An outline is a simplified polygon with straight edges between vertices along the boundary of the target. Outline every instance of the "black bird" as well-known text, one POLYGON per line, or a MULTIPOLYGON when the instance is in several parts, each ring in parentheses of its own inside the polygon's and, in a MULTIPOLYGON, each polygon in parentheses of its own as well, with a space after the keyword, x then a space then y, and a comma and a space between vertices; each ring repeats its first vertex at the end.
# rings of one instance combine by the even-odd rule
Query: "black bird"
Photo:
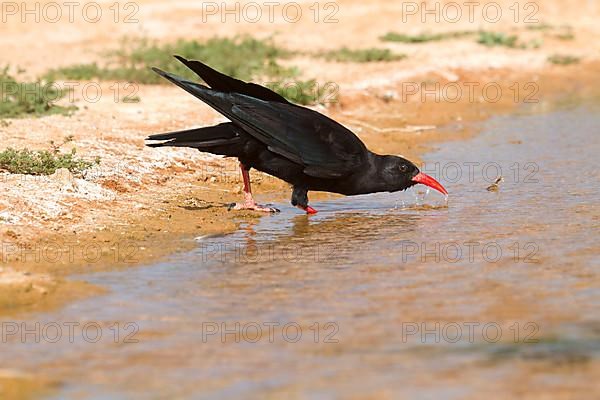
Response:
POLYGON ((253 168, 279 178, 293 185, 291 203, 310 214, 317 213, 308 203, 307 190, 327 191, 347 195, 401 191, 419 183, 429 186, 447 195, 443 186, 431 177, 423 173, 411 162, 403 158, 390 155, 379 155, 369 151, 359 138, 346 128, 335 121, 313 110, 293 104, 278 94, 258 84, 244 82, 221 73, 198 61, 194 61, 175 56, 180 61, 197 74, 210 88, 163 71, 157 68, 152 69, 157 73, 201 100, 232 121, 212 126, 149 136, 147 140, 160 140, 165 142, 147 144, 152 147, 175 146, 196 148, 200 151, 239 158, 244 184, 245 202, 233 204, 231 208, 275 212, 279 210, 256 204, 252 196, 248 171, 253 168))

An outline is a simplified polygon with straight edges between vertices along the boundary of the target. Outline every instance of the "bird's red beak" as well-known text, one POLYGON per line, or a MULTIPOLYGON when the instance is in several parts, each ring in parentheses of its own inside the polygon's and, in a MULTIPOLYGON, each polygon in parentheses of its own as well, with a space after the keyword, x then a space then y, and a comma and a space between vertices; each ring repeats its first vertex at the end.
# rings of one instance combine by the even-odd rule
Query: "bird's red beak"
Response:
POLYGON ((445 195, 448 195, 448 193, 444 187, 437 181, 433 178, 421 172, 419 172, 416 176, 412 178, 412 181, 418 183, 428 186, 440 192, 445 195))

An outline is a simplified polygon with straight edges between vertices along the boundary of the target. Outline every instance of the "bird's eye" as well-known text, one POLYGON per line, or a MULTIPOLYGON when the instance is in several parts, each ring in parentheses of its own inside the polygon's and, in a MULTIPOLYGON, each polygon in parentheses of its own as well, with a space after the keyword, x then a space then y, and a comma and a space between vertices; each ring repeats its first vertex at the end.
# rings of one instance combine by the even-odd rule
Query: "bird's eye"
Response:
POLYGON ((401 164, 400 166, 400 170, 403 174, 404 173, 408 171, 408 166, 405 164, 401 164))

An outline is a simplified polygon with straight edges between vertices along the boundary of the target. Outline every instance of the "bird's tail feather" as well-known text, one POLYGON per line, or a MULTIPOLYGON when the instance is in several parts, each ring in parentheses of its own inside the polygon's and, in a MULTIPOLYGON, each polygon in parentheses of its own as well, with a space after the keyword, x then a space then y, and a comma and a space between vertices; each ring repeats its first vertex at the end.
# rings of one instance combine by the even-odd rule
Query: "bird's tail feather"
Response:
POLYGON ((202 101, 226 117, 235 122, 238 118, 231 110, 233 105, 227 93, 213 90, 205 86, 185 79, 176 75, 161 70, 155 67, 151 68, 157 73, 202 101))
POLYGON ((158 143, 148 143, 147 146, 152 147, 162 147, 166 146, 183 147, 189 147, 218 154, 228 155, 227 147, 240 142, 240 134, 237 128, 232 123, 228 122, 213 126, 159 134, 149 136, 145 140, 154 140, 165 141, 158 143))
POLYGON ((222 73, 196 60, 188 60, 180 56, 176 55, 174 57, 185 65, 206 82, 211 89, 227 93, 238 93, 263 100, 290 104, 286 99, 277 93, 267 88, 251 82, 245 82, 222 73))

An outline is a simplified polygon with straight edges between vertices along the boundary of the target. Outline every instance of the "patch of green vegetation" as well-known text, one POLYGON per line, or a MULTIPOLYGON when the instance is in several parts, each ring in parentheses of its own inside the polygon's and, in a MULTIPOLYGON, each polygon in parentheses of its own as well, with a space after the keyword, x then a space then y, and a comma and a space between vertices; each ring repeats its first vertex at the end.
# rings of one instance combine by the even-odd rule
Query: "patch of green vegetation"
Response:
POLYGON ((9 67, 7 66, 0 70, 0 118, 17 118, 27 116, 41 116, 55 114, 69 115, 73 111, 77 109, 75 106, 64 107, 55 104, 56 101, 64 97, 69 91, 62 89, 52 81, 20 82, 8 72, 9 67))
POLYGON ((346 62, 353 62, 364 63, 371 62, 394 61, 406 58, 406 55, 402 54, 394 54, 391 50, 387 49, 371 48, 354 50, 344 47, 338 50, 329 51, 322 54, 325 59, 329 61, 346 62))
POLYGON ((537 49, 541 47, 543 43, 543 40, 541 39, 533 39, 528 42, 523 44, 520 44, 518 47, 522 49, 537 49))
POLYGON ((548 62, 549 62, 556 65, 570 65, 579 63, 581 59, 578 57, 567 55, 560 55, 556 54, 548 57, 548 62))
POLYGON ((517 48, 518 35, 507 35, 503 33, 485 31, 481 31, 479 34, 478 43, 488 47, 495 47, 500 46, 512 48, 517 48))
POLYGON ((481 31, 477 40, 478 43, 488 47, 499 47, 501 46, 513 49, 537 49, 541 47, 544 42, 540 39, 533 39, 526 43, 519 43, 519 37, 516 35, 508 35, 504 33, 481 31))
POLYGON ((527 30, 534 31, 546 31, 555 29, 556 28, 552 25, 546 23, 543 23, 539 24, 528 24, 526 28, 527 30))
POLYGON ((123 96, 122 102, 127 104, 128 103, 139 103, 141 100, 142 99, 138 96, 125 96, 124 98, 123 96))
POLYGON ((296 74, 297 70, 279 65, 276 59, 287 57, 289 53, 273 44, 271 40, 260 40, 245 36, 233 38, 213 38, 203 42, 192 40, 179 40, 174 43, 162 44, 146 39, 124 41, 120 49, 107 54, 108 63, 102 67, 96 64, 84 64, 52 70, 45 76, 50 79, 63 79, 86 80, 94 79, 109 80, 121 80, 146 84, 161 84, 168 83, 149 68, 156 67, 190 79, 196 78, 194 74, 180 62, 173 58, 175 54, 190 59, 197 59, 226 74, 244 80, 248 80, 258 76, 279 77, 290 77, 296 74))
POLYGON ((553 37, 555 37, 560 40, 568 41, 573 40, 575 39, 575 35, 570 31, 568 31, 566 32, 557 34, 553 37))
POLYGON ((543 24, 529 25, 525 29, 532 31, 542 31, 551 36, 560 40, 566 40, 564 41, 573 40, 575 36, 570 25, 555 26, 545 23, 541 23, 543 24), (551 31, 555 33, 552 34, 548 33, 551 31))
POLYGON ((414 43, 421 43, 435 41, 440 41, 444 40, 460 38, 473 35, 477 32, 471 31, 458 31, 456 32, 452 32, 440 33, 436 34, 424 32, 417 35, 410 35, 393 32, 389 32, 385 35, 379 38, 381 39, 379 40, 391 42, 414 43))
POLYGON ((339 89, 337 85, 331 82, 321 86, 315 79, 306 81, 288 81, 270 82, 265 85, 291 102, 304 105, 315 104, 324 104, 336 102, 338 99, 338 95, 339 89))
POLYGON ((44 75, 45 80, 54 81, 60 79, 65 79, 81 81, 82 80, 89 80, 111 74, 105 68, 101 68, 97 63, 91 63, 87 64, 78 64, 74 65, 51 70, 44 75))
POLYGON ((67 137, 62 144, 57 145, 53 142, 50 142, 51 149, 34 151, 27 149, 18 149, 8 148, 0 153, 0 169, 13 174, 44 175, 51 175, 61 168, 65 168, 74 174, 80 174, 85 170, 100 163, 100 159, 96 158, 93 162, 87 161, 77 157, 75 147, 69 153, 62 153, 59 148, 68 142, 72 141, 72 137, 67 137))
POLYGON ((479 36, 477 41, 478 43, 488 47, 504 47, 516 49, 538 49, 544 42, 540 39, 533 39, 526 43, 520 43, 517 35, 508 35, 503 33, 484 31, 480 31, 479 36))
MULTIPOLYGON (((157 67, 191 80, 198 80, 197 76, 172 55, 179 55, 188 59, 196 59, 228 75, 247 81, 260 79, 272 82, 273 89, 289 100, 302 105, 328 102, 328 93, 319 88, 315 80, 299 81, 290 81, 300 74, 298 68, 285 66, 279 63, 280 59, 288 58, 292 53, 275 45, 270 39, 260 40, 246 36, 232 38, 213 38, 203 42, 192 40, 179 40, 173 43, 162 44, 146 39, 130 40, 123 43, 120 49, 107 54, 107 63, 101 66, 96 63, 76 65, 49 71, 45 76, 46 79, 85 80, 97 79, 111 81, 125 81, 143 84, 168 84, 168 82, 152 71, 150 67, 157 67)), ((391 57, 391 54, 370 54, 369 57, 391 57)), ((127 98, 126 103, 139 102, 139 97, 127 98)))

